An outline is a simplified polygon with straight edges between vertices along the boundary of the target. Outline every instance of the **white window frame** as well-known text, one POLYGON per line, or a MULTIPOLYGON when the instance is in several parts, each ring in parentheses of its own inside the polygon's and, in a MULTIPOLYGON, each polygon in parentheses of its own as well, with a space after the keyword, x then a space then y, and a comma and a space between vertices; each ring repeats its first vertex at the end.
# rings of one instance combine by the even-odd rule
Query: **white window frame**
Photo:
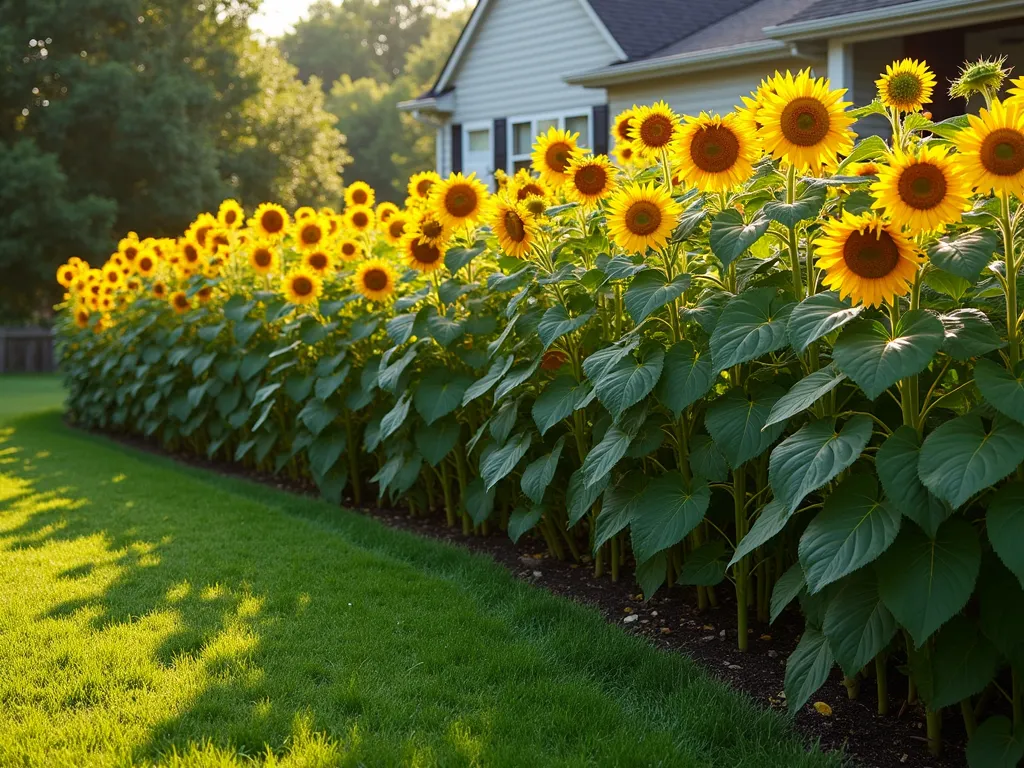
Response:
POLYGON ((495 169, 491 167, 494 163, 494 138, 493 121, 476 121, 462 124, 462 155, 461 162, 464 173, 468 174, 466 160, 470 150, 469 133, 487 130, 488 135, 489 159, 488 172, 481 176, 478 172, 478 177, 485 184, 493 189, 493 174, 495 169))
POLYGON ((588 127, 586 136, 580 136, 581 147, 593 148, 593 133, 594 129, 593 106, 578 108, 559 113, 541 113, 511 117, 507 119, 507 143, 508 157, 506 171, 510 175, 514 174, 515 162, 530 161, 532 157, 532 146, 535 142, 538 134, 536 126, 538 122, 548 122, 555 121, 559 130, 564 130, 567 119, 586 117, 588 127), (531 149, 525 154, 515 154, 513 127, 517 124, 527 123, 531 123, 531 149))

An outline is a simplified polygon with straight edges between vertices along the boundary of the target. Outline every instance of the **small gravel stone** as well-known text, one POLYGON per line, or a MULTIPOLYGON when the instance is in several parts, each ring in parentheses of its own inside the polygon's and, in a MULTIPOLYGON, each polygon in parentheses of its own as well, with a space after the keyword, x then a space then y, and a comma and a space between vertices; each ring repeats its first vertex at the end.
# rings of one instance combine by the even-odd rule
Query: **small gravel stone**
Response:
POLYGON ((629 624, 627 623, 632 623, 637 621, 639 617, 633 613, 632 615, 628 615, 623 618, 623 622, 629 624))

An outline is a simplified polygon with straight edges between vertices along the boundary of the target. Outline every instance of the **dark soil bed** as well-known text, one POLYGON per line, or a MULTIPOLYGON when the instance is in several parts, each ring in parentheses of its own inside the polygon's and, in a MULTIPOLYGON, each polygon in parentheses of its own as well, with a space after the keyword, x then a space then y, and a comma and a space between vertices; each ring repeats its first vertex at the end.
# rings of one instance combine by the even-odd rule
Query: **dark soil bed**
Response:
MULTIPOLYGON (((661 649, 686 653, 714 675, 750 696, 763 706, 781 710, 787 708, 783 688, 786 659, 802 633, 802 621, 795 611, 786 612, 771 626, 753 622, 748 653, 737 651, 735 604, 725 587, 718 587, 719 606, 698 612, 694 588, 663 589, 645 603, 631 572, 625 571, 617 583, 607 575, 595 579, 591 565, 559 561, 549 556, 542 540, 525 538, 518 546, 500 532, 487 536, 465 536, 459 528, 448 528, 442 515, 411 517, 408 513, 380 508, 359 508, 347 503, 345 507, 359 510, 389 526, 447 542, 490 556, 520 579, 598 609, 609 622, 619 625, 624 631, 644 636, 661 649)), ((965 731, 958 712, 946 709, 943 724, 943 756, 935 759, 928 752, 924 727, 924 711, 921 705, 907 705, 905 678, 895 667, 889 670, 890 715, 878 716, 874 679, 863 680, 858 699, 850 700, 839 669, 795 717, 796 730, 828 750, 842 750, 864 768, 949 768, 964 766, 965 731), (832 714, 823 715, 812 705, 819 702, 829 705, 832 714)), ((292 492, 318 496, 316 487, 250 471, 231 464, 209 461, 187 454, 170 454, 178 461, 227 475, 244 478, 292 492)), ((141 450, 168 455, 157 443, 118 433, 103 433, 108 437, 141 450)))

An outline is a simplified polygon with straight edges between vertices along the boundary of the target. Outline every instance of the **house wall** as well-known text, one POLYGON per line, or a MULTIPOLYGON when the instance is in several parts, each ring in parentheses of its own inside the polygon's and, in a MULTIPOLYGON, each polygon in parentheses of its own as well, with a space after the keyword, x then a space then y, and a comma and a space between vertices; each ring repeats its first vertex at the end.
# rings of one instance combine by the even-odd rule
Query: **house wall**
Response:
POLYGON ((824 58, 819 62, 792 59, 771 63, 749 64, 683 75, 612 86, 607 91, 612 116, 635 105, 651 104, 659 100, 665 100, 678 114, 695 116, 704 111, 723 114, 742 104, 741 98, 757 88, 763 78, 772 74, 778 69, 782 71, 789 69, 793 71, 812 66, 823 73, 825 68, 824 58))
POLYGON ((606 91, 567 85, 562 79, 569 74, 598 68, 615 62, 616 54, 577 0, 492 0, 452 79, 456 106, 452 122, 465 123, 514 116, 561 112, 577 107, 589 107, 606 103, 606 91))
MULTIPOLYGON (((846 97, 846 101, 852 101, 857 108, 870 104, 877 96, 876 82, 889 65, 903 57, 904 46, 902 37, 883 39, 856 43, 848 48, 853 58, 853 87, 846 97)), ((852 128, 859 136, 878 135, 887 140, 891 137, 891 127, 887 119, 880 115, 872 115, 855 123, 852 128)))

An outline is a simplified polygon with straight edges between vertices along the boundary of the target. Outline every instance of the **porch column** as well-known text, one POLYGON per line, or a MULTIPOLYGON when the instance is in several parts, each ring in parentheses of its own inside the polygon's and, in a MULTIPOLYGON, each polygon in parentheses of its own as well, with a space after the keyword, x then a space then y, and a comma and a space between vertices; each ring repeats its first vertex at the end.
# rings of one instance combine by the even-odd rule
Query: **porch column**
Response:
POLYGON ((851 101, 853 96, 854 81, 853 72, 853 45, 836 39, 830 39, 828 43, 827 73, 832 89, 845 88, 849 90, 844 100, 851 101))

